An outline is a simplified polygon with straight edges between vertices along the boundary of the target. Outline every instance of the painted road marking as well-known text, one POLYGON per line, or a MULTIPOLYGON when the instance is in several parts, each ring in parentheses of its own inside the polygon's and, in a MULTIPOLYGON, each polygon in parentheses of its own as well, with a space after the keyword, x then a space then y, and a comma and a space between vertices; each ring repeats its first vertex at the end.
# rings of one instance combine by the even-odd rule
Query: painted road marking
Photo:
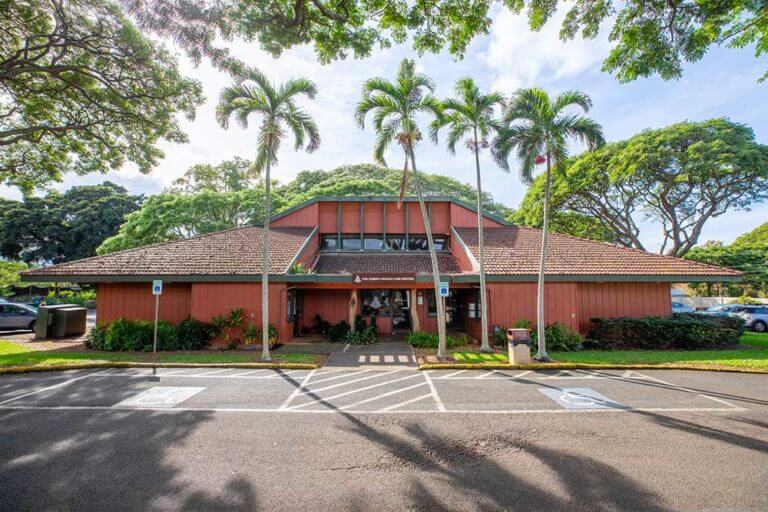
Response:
MULTIPOLYGON (((360 392, 391 384, 419 376, 419 373, 415 373, 410 375, 393 380, 379 383, 355 389, 335 395, 314 400, 301 404, 289 407, 291 410, 319 403, 326 402, 339 398, 360 392)), ((314 393, 317 391, 308 391, 302 394, 310 393, 314 393)), ((331 386, 327 388, 320 388, 323 389, 327 389, 331 386)), ((388 373, 394 373, 393 371, 388 373)))
POLYGON ((561 389, 545 388, 538 388, 539 391, 565 409, 625 409, 626 407, 617 402, 610 399, 590 388, 585 388, 565 388, 561 389))
MULTIPOLYGON (((395 370, 383 373, 378 373, 364 377, 362 377, 349 381, 339 383, 319 388, 313 389, 306 389, 302 394, 311 393, 316 393, 327 390, 345 386, 359 382, 367 380, 373 379, 399 372, 395 370)), ((308 385, 312 385, 312 382, 309 382, 308 385)))
POLYGON ((34 395, 47 391, 65 386, 74 382, 96 375, 106 372, 108 370, 99 370, 99 371, 91 373, 74 378, 49 386, 42 388, 20 395, 1 401, 0 402, 0 406, 4 405, 11 402, 34 395))
POLYGON ((407 400, 403 402, 386 407, 375 412, 386 412, 394 410, 413 403, 429 398, 433 396, 432 393, 429 393, 424 395, 407 400))
POLYGON ((424 372, 424 377, 429 387, 434 400, 438 408, 438 410, 445 411, 446 409, 443 403, 438 394, 435 386, 431 379, 429 371, 424 372))
POLYGON ((449 379, 454 376, 461 374, 467 371, 468 370, 460 370, 453 372, 443 376, 437 377, 435 377, 436 381, 438 379, 442 380, 445 379, 449 379))
POLYGON ((170 408, 178 404, 207 389, 203 387, 181 387, 155 386, 144 391, 132 397, 115 404, 116 407, 131 407, 170 408))
POLYGON ((427 385, 427 382, 422 382, 417 384, 403 388, 392 391, 379 395, 356 402, 339 408, 340 410, 344 410, 351 409, 355 407, 397 394, 415 389, 419 387, 427 385))
POLYGON ((563 370, 554 375, 544 376, 535 377, 541 380, 564 379, 603 379, 607 377, 594 372, 583 371, 579 370, 570 371, 572 370, 563 370))
POLYGON ((363 370, 359 371, 353 372, 322 379, 319 379, 312 382, 313 384, 317 384, 328 381, 335 380, 365 373, 369 373, 371 370, 363 370))
POLYGON ((307 374, 302 382, 283 403, 278 409, 282 410, 286 408, 295 397, 299 394, 301 390, 305 388, 305 387, 317 370, 317 369, 311 371, 307 374))

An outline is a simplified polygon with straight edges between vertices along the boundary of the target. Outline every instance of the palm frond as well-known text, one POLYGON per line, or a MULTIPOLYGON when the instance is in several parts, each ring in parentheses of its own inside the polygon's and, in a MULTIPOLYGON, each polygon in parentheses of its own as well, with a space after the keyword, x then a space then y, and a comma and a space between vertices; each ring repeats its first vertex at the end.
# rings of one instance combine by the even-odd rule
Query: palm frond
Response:
POLYGON ((279 101, 287 101, 300 94, 304 94, 310 99, 314 99, 317 93, 317 88, 313 81, 303 78, 297 78, 288 81, 281 85, 278 90, 276 95, 279 101))
POLYGON ((273 98, 276 96, 276 92, 272 83, 266 75, 260 69, 253 67, 248 67, 243 74, 238 75, 236 83, 240 85, 247 81, 253 81, 268 97, 273 98))
POLYGON ((569 90, 557 95, 554 99, 552 105, 552 110, 554 113, 558 113, 569 106, 575 105, 581 107, 586 113, 592 108, 592 100, 588 95, 580 91, 574 90, 569 90))

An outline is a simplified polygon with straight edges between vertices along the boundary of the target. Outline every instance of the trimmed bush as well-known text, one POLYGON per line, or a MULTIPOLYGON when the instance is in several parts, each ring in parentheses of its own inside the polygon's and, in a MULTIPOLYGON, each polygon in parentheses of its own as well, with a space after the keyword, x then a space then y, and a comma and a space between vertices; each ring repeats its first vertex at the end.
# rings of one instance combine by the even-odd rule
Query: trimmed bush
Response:
MULTIPOLYGON (((123 319, 119 319, 108 324, 98 324, 92 328, 85 342, 88 348, 107 351, 151 351, 153 346, 154 323, 149 321, 135 321, 123 319)), ((199 350, 205 348, 213 338, 213 330, 211 326, 188 318, 179 324, 174 325, 164 321, 158 322, 157 349, 165 351, 184 350, 199 350)))
POLYGON ((367 345, 376 343, 378 339, 377 338, 376 327, 373 325, 359 331, 352 332, 348 332, 345 337, 345 342, 352 345, 367 345))
POLYGON ((344 340, 347 335, 350 331, 350 325, 345 321, 343 320, 336 324, 335 324, 328 328, 326 335, 331 342, 339 342, 344 340))
MULTIPOLYGON (((556 322, 547 326, 545 331, 547 351, 578 351, 583 349, 585 341, 584 337, 564 324, 556 322)), ((531 353, 536 352, 538 338, 537 331, 529 320, 522 319, 515 322, 511 327, 529 329, 531 338, 531 353)), ((496 344, 506 347, 507 342, 506 333, 506 329, 501 329, 492 335, 496 344)))
MULTIPOLYGON (((438 334, 428 332, 420 331, 418 332, 414 332, 408 335, 406 342, 417 348, 438 348, 439 340, 438 334)), ((452 348, 467 345, 468 341, 465 337, 460 337, 446 336, 446 344, 447 348, 452 348)))
POLYGON ((692 314, 676 314, 669 318, 659 317, 629 318, 592 318, 594 328, 590 334, 589 345, 599 349, 675 349, 688 350, 738 347, 740 338, 744 331, 744 322, 741 318, 723 317, 714 317, 692 314))

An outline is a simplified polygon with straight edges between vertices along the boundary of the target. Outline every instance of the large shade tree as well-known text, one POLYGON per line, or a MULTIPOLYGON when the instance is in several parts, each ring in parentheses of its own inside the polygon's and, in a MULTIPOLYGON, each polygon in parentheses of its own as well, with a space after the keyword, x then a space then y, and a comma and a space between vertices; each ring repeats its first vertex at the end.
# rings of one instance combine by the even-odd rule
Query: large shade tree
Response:
POLYGON ((446 142, 449 152, 455 154, 457 144, 464 140, 474 155, 476 175, 477 198, 476 196, 477 214, 480 288, 479 301, 481 308, 481 351, 492 351, 488 337, 487 292, 485 275, 483 198, 480 159, 480 151, 489 145, 489 137, 500 127, 495 117, 497 108, 503 106, 504 96, 499 92, 482 93, 476 83, 470 78, 462 78, 457 81, 454 88, 457 97, 443 100, 443 114, 432 123, 431 132, 433 140, 437 142, 439 130, 446 126, 448 131, 446 142))
POLYGON ((562 164, 568 157, 569 140, 576 140, 593 149, 605 143, 601 126, 590 118, 573 112, 574 108, 588 112, 592 106, 591 99, 584 93, 577 91, 566 91, 551 98, 544 90, 534 88, 517 91, 504 111, 503 120, 504 125, 499 129, 493 144, 493 152, 498 163, 504 168, 508 168, 510 155, 514 152, 518 162, 518 169, 521 180, 529 185, 533 182, 536 165, 542 160, 546 167, 544 175, 545 187, 542 209, 543 222, 537 290, 537 315, 538 359, 544 361, 550 360, 546 351, 544 307, 544 295, 545 265, 549 227, 549 200, 553 169, 562 170, 562 164))
POLYGON ((431 229, 431 224, 424 199, 424 193, 416 162, 415 149, 418 143, 423 137, 416 118, 420 115, 439 116, 441 109, 440 102, 432 94, 435 88, 434 82, 427 75, 417 72, 414 60, 405 59, 400 63, 394 82, 381 77, 368 79, 362 86, 362 97, 356 108, 355 120, 362 129, 365 125, 365 120, 370 112, 373 117, 373 126, 377 135, 374 147, 374 159, 385 166, 385 152, 394 141, 403 149, 405 159, 400 194, 401 198, 407 191, 409 176, 412 178, 425 228, 431 262, 436 303, 439 342, 438 347, 438 357, 447 357, 445 307, 442 299, 439 295, 440 272, 431 229))
MULTIPOLYGON (((706 222, 729 211, 748 211, 751 206, 768 198, 768 146, 757 142, 753 131, 747 126, 722 118, 700 122, 682 122, 667 127, 645 131, 627 140, 609 144, 595 151, 586 153, 571 161, 564 173, 556 176, 552 189, 552 207, 559 211, 591 216, 613 230, 619 243, 629 247, 646 249, 640 237, 640 225, 651 220, 661 228, 660 253, 681 257, 697 245, 706 222)), ((545 179, 540 177, 529 191, 518 212, 535 222, 546 187, 545 179)))
POLYGON ((294 150, 304 149, 309 152, 313 152, 319 147, 320 139, 319 131, 313 119, 301 108, 296 104, 297 97, 304 95, 313 100, 317 92, 316 87, 310 80, 302 78, 292 79, 280 85, 274 84, 259 69, 249 69, 235 84, 222 90, 216 112, 216 117, 222 127, 227 128, 233 116, 243 128, 247 128, 250 116, 257 116, 260 120, 256 141, 257 152, 254 164, 255 171, 264 174, 265 194, 265 206, 263 230, 262 267, 262 360, 270 361, 269 340, 268 281, 269 277, 269 224, 271 212, 271 169, 278 161, 277 155, 282 141, 287 133, 286 129, 292 133, 295 141, 294 150))
POLYGON ((200 84, 181 75, 174 57, 161 46, 141 33, 116 4, 103 0, 29 0, 0 2, 0 149, 0 182, 21 188, 26 192, 59 180, 66 171, 82 174, 120 168, 126 162, 133 162, 141 172, 149 172, 164 155, 157 143, 164 139, 175 142, 186 142, 176 114, 184 114, 191 119, 197 106, 203 99, 200 84))
POLYGON ((251 161, 238 157, 228 160, 216 164, 196 164, 187 169, 183 175, 175 180, 165 191, 169 193, 194 194, 207 190, 223 193, 236 192, 249 189, 259 184, 259 175, 256 171, 251 161))

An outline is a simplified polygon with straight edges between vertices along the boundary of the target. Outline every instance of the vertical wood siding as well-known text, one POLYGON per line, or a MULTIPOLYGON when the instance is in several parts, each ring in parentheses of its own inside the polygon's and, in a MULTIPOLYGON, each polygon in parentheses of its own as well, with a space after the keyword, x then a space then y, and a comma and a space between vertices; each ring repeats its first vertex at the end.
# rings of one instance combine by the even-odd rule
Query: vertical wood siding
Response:
POLYGON ((330 289, 326 290, 302 290, 298 292, 303 294, 303 315, 301 321, 303 327, 308 327, 313 326, 315 315, 320 315, 321 319, 333 324, 337 323, 343 320, 348 321, 349 315, 349 310, 350 290, 336 289, 330 289))
POLYGON ((354 234, 360 232, 360 203, 354 202, 342 202, 342 233, 354 234))
MULTIPOLYGON (((262 328, 261 315, 261 282, 250 282, 246 283, 193 283, 191 291, 191 317, 204 322, 210 322, 213 317, 221 315, 228 315, 232 309, 241 308, 245 310, 246 320, 254 323, 258 328, 262 328)), ((287 288, 284 283, 275 283, 269 285, 269 315, 270 323, 276 326, 281 341, 286 341, 292 333, 286 318, 286 298, 287 288)))
MULTIPOLYGON (((477 227, 477 213, 454 203, 450 203, 450 225, 454 227, 477 227)), ((487 217, 484 217, 484 227, 501 227, 503 225, 487 217)))
POLYGON ((396 202, 387 202, 387 234, 401 234, 405 233, 405 204, 402 204, 399 209, 396 202))
POLYGON ((451 252, 455 259, 460 269, 464 272, 473 272, 473 264, 464 248, 458 243, 455 237, 450 237, 450 248, 451 252))
POLYGON ((319 203, 314 203, 291 213, 272 222, 271 225, 278 227, 313 227, 318 225, 318 210, 319 203))
POLYGON ((370 234, 380 234, 383 230, 383 203, 379 202, 367 202, 364 206, 364 232, 370 234))
POLYGON ((671 314, 670 283, 635 282, 619 283, 590 283, 584 282, 577 284, 579 313, 579 330, 583 333, 588 333, 591 328, 590 318, 603 317, 607 318, 624 317, 667 316, 671 314))
MULTIPOLYGON (((102 283, 98 285, 97 322, 111 322, 120 318, 132 320, 154 320, 155 299, 152 293, 152 283, 102 283)), ((163 288, 163 293, 160 299, 159 318, 168 322, 177 323, 185 319, 190 313, 191 284, 166 283, 163 288)))
POLYGON ((320 233, 337 233, 337 202, 320 202, 318 205, 319 219, 318 224, 320 233))
MULTIPOLYGON (((535 323, 536 319, 536 282, 521 282, 519 283, 488 283, 489 329, 493 325, 497 325, 503 328, 507 328, 518 320, 525 319, 535 323)), ((562 323, 573 329, 578 329, 577 288, 576 283, 568 282, 545 283, 545 320, 547 324, 558 322, 562 323)))

